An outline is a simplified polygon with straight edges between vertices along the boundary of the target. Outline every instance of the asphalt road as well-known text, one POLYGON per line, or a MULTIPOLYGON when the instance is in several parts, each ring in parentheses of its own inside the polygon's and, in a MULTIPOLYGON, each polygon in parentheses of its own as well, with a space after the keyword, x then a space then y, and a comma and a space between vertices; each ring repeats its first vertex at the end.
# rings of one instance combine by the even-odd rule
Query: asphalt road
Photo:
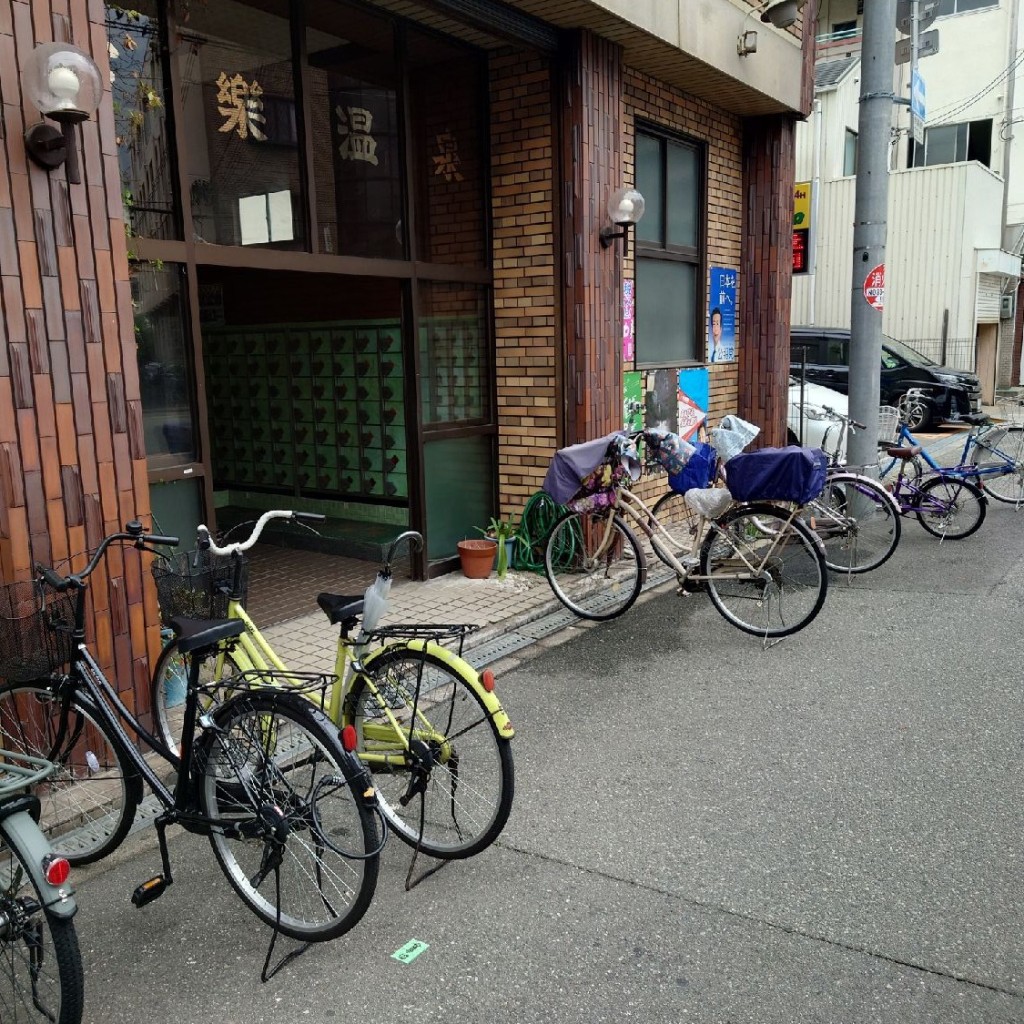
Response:
POLYGON ((103 865, 79 872, 78 930, 86 961, 87 1020, 99 1022, 436 1022, 650 1022, 887 1024, 1024 1022, 1024 938, 1022 934, 1022 597, 1024 593, 1024 512, 994 505, 982 530, 968 541, 939 543, 910 520, 894 559, 870 576, 833 582, 825 608, 809 629, 769 650, 724 622, 704 596, 653 595, 616 622, 568 631, 498 682, 516 726, 517 797, 500 843, 472 861, 452 864, 406 893, 407 848, 389 842, 375 902, 353 933, 295 959, 265 986, 258 980, 270 933, 233 896, 200 837, 176 836, 171 848, 178 881, 161 899, 140 911, 128 903, 132 888, 158 869, 158 857, 146 834, 103 865), (412 938, 430 946, 408 965, 391 955, 412 938))

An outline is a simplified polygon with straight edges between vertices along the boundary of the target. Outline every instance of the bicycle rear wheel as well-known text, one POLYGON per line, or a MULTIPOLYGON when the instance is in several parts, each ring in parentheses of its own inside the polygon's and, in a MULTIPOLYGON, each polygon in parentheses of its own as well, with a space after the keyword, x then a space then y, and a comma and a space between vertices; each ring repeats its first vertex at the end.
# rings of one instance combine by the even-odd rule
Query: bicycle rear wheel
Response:
POLYGON ((58 766, 52 775, 32 788, 41 803, 40 826, 54 850, 74 864, 86 864, 107 856, 122 842, 130 828, 142 795, 142 780, 118 741, 112 738, 96 710, 76 695, 67 700, 67 717, 62 731, 65 700, 43 683, 15 683, 0 687, 0 732, 3 748, 52 761, 58 766))
POLYGON ((303 941, 325 941, 346 933, 362 918, 373 896, 378 876, 380 842, 370 799, 363 797, 368 778, 356 759, 344 751, 337 738, 338 730, 305 699, 277 690, 259 689, 233 697, 214 712, 217 729, 205 731, 196 750, 196 783, 201 811, 221 824, 209 835, 216 859, 235 892, 259 918, 288 936, 303 941))
POLYGON ((358 754, 372 774, 379 805, 390 828, 405 842, 436 858, 459 859, 479 853, 495 840, 506 824, 513 802, 514 778, 511 743, 502 736, 475 689, 457 668, 434 653, 416 650, 396 641, 367 662, 367 673, 356 677, 345 702, 344 722, 355 726, 359 739, 358 754), (400 735, 385 714, 385 704, 399 724, 400 735))
MULTIPOLYGON (((684 495, 674 491, 670 491, 656 501, 652 511, 653 517, 672 540, 670 551, 677 561, 690 554, 693 547, 693 541, 700 524, 700 516, 689 507, 685 500, 684 495)), ((655 554, 667 565, 672 568, 665 556, 662 546, 665 542, 660 532, 655 529, 655 537, 659 543, 652 544, 655 554)))
POLYGON ((78 1024, 82 1020, 84 988, 82 960, 73 921, 50 913, 44 907, 45 901, 30 872, 22 844, 9 832, 14 826, 15 816, 0 823, 0 920, 4 921, 0 933, 0 1020, 15 1022, 45 1021, 49 1024, 78 1024))
POLYGON ((885 488, 870 478, 855 473, 837 472, 829 475, 821 495, 802 510, 801 518, 820 538, 824 546, 826 567, 835 572, 857 574, 875 570, 889 559, 898 545, 901 535, 901 520, 898 508, 885 488))
POLYGON ((556 522, 546 543, 544 557, 545 573, 555 594, 562 603, 577 615, 590 620, 605 621, 622 614, 637 600, 646 574, 646 564, 635 536, 621 518, 608 508, 595 511, 569 511, 556 522))
POLYGON ((700 573, 706 580, 708 595, 721 615, 742 631, 765 637, 782 637, 800 630, 814 619, 823 605, 827 588, 827 574, 821 542, 800 519, 790 519, 787 511, 769 503, 762 502, 736 506, 711 524, 700 551, 700 573))
POLYGON ((922 484, 915 498, 915 510, 919 521, 924 529, 934 536, 946 539, 964 539, 978 530, 984 521, 987 510, 987 501, 979 487, 964 479, 936 476, 922 484))
POLYGON ((983 491, 995 500, 1006 503, 1019 504, 1024 503, 1024 427, 1015 426, 1007 429, 1006 433, 997 446, 997 453, 987 453, 977 459, 980 466, 998 466, 1005 462, 1013 464, 1012 471, 1002 475, 986 474, 980 478, 983 491))

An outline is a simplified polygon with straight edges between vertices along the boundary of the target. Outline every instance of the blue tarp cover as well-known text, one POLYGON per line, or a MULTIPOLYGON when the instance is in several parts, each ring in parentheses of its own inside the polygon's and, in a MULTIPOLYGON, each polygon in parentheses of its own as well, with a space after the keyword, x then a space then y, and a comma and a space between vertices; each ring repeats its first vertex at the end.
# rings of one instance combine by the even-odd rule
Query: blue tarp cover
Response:
POLYGON ((736 501, 776 500, 806 503, 819 495, 824 487, 828 459, 822 450, 793 445, 782 448, 766 448, 734 456, 727 464, 727 485, 736 501))

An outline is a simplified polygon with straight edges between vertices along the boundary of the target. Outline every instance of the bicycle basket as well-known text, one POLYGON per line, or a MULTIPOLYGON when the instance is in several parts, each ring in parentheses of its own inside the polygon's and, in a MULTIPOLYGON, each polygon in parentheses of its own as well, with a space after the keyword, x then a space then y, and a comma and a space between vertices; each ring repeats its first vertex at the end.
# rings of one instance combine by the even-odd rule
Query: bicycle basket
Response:
POLYGON ((883 446, 892 446, 896 444, 898 430, 900 422, 900 414, 897 408, 889 406, 880 406, 878 417, 878 445, 883 446))
POLYGON ((27 682, 47 677, 70 662, 74 645, 72 636, 76 596, 74 591, 59 593, 43 586, 37 581, 26 581, 0 586, 0 677, 10 682, 27 682))
MULTIPOLYGON (((225 618, 234 576, 234 559, 212 556, 208 551, 177 552, 154 561, 152 571, 157 589, 158 601, 162 617, 165 622, 176 616, 203 619, 225 618)), ((248 582, 248 561, 243 556, 242 561, 239 599, 245 604, 248 582)))
POLYGON ((675 492, 684 494, 690 489, 707 487, 714 477, 717 467, 717 453, 711 445, 705 442, 697 441, 694 446, 694 450, 688 461, 680 472, 668 474, 669 487, 675 492))
POLYGON ((766 448, 735 456, 729 461, 727 483, 729 489, 736 501, 775 500, 803 504, 815 498, 824 488, 828 460, 823 451, 791 445, 783 448, 766 448))

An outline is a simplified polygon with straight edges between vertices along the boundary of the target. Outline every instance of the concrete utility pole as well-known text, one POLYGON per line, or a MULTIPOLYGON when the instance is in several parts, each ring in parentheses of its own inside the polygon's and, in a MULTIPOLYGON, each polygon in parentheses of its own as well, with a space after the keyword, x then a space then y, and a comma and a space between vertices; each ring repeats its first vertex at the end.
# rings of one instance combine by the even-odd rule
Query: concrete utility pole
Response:
POLYGON ((869 466, 877 464, 878 407, 879 403, 885 251, 887 229, 888 159, 893 103, 894 55, 896 0, 872 0, 865 4, 861 58, 861 88, 858 126, 859 130, 854 222, 849 393, 849 414, 868 428, 849 437, 847 458, 851 464, 869 466))

